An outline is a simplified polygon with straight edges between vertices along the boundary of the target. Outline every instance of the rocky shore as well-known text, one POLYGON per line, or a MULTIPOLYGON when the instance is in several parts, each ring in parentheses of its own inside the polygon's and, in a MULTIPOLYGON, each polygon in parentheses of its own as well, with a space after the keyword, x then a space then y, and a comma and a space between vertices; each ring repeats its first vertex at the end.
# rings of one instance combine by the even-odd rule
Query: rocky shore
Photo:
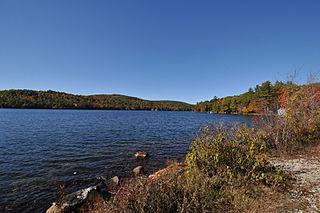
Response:
MULTIPOLYGON (((95 204, 103 202, 110 199, 114 195, 116 194, 120 187, 122 183, 126 181, 131 178, 123 178, 121 180, 118 176, 114 176, 113 178, 107 179, 102 178, 102 180, 99 184, 74 192, 63 197, 62 201, 58 202, 54 202, 47 210, 46 213, 65 213, 82 212, 86 212, 87 209, 91 209, 95 204)), ((179 163, 175 163, 170 165, 165 168, 159 170, 153 174, 148 176, 144 176, 144 167, 140 166, 135 167, 132 171, 134 177, 140 176, 148 181, 156 181, 159 177, 164 175, 171 170, 178 167, 182 169, 183 164, 179 163)), ((144 152, 139 152, 134 154, 134 157, 138 160, 149 158, 149 154, 144 152)))
MULTIPOLYGON (((288 191, 281 194, 277 194, 273 198, 265 200, 262 197, 261 204, 261 208, 259 208, 259 212, 269 212, 273 213, 280 212, 293 212, 297 213, 308 212, 320 212, 320 206, 319 202, 320 198, 320 146, 319 146, 292 156, 287 155, 283 155, 279 157, 270 158, 269 160, 273 165, 281 167, 293 174, 294 179, 292 187, 288 191)), ((58 213, 81 212, 86 212, 87 209, 92 209, 93 205, 104 202, 117 194, 123 182, 127 181, 127 179, 121 179, 116 176, 110 179, 102 181, 100 184, 75 192, 66 196, 60 204, 54 203, 45 213, 58 213)), ((161 177, 164 177, 173 169, 183 170, 183 164, 179 163, 175 163, 148 176, 143 175, 143 167, 139 166, 133 169, 133 175, 141 177, 148 181, 155 181, 161 177)), ((256 212, 256 208, 253 212, 256 212)))

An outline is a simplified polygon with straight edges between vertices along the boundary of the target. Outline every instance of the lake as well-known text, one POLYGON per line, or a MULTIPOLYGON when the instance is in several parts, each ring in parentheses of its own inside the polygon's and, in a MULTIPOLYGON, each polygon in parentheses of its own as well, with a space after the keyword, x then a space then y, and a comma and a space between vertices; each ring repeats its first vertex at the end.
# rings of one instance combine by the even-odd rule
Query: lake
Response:
POLYGON ((147 173, 151 173, 165 166, 168 160, 176 160, 181 161, 187 153, 192 140, 199 132, 199 128, 210 123, 218 124, 223 123, 230 125, 237 123, 250 124, 252 117, 248 116, 185 112, 149 111, 82 110, 41 110, 19 109, 0 109, 0 212, 43 212, 55 200, 58 186, 63 184, 67 193, 98 183, 102 177, 109 178, 115 175, 122 177, 130 176, 134 167, 140 165, 144 166, 147 173), (150 153, 148 160, 138 161, 133 156, 136 151, 144 151, 150 153))

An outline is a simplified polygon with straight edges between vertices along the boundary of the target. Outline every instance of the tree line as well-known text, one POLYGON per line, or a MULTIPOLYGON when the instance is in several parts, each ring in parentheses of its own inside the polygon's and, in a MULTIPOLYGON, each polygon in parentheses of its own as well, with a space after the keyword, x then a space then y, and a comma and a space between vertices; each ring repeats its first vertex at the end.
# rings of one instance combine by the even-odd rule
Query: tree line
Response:
POLYGON ((87 96, 81 95, 75 95, 62 92, 50 91, 52 90, 45 91, 23 90, 4 90, 0 92, 0 108, 22 108, 45 109, 97 109, 120 110, 153 110, 176 111, 191 111, 194 106, 183 102, 173 101, 152 101, 140 99, 139 98, 121 95, 91 95, 87 96))
POLYGON ((286 82, 276 81, 273 85, 270 81, 266 81, 260 85, 256 85, 256 88, 251 88, 246 92, 240 95, 224 97, 225 98, 218 98, 215 96, 212 100, 200 102, 195 105, 194 109, 195 111, 202 112, 224 113, 231 114, 245 114, 267 112, 273 112, 280 108, 284 99, 284 97, 289 91, 293 91, 298 89, 302 86, 297 85, 290 81, 286 82))

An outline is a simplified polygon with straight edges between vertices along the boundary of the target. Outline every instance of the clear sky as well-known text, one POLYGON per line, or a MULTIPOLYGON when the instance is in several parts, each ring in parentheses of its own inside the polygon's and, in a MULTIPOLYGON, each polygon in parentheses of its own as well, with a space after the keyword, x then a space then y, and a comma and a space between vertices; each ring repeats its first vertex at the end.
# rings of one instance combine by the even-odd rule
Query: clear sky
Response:
POLYGON ((157 99, 178 100, 192 103, 210 99, 215 95, 219 97, 238 94, 265 81, 286 80, 288 75, 298 70, 301 82, 310 73, 320 72, 320 0, 314 0, 194 0, 42 0, 0 0, 0 90, 17 88, 41 90, 54 90, 77 94, 123 94, 153 100, 157 99))

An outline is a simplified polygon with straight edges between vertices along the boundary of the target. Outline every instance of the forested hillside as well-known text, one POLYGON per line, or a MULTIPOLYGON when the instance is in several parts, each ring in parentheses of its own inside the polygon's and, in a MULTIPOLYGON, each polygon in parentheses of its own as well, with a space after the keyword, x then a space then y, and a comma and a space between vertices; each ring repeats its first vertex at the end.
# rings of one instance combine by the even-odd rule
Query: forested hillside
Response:
POLYGON ((182 102, 172 101, 150 101, 122 95, 92 95, 88 96, 68 94, 67 93, 52 91, 15 90, 5 90, 0 92, 0 108, 25 108, 48 109, 104 109, 127 110, 157 110, 180 111, 188 111, 192 110, 193 105, 182 102))
MULTIPOLYGON (((287 82, 285 83, 278 81, 273 84, 268 80, 260 85, 257 85, 254 89, 250 88, 247 92, 240 95, 232 96, 221 98, 214 97, 212 100, 197 103, 194 110, 200 112, 226 113, 246 114, 249 113, 259 113, 263 111, 275 111, 281 107, 284 103, 283 102, 288 94, 293 92, 303 86, 297 85, 291 82, 287 82)), ((319 87, 319 83, 317 83, 316 86, 319 87)))

